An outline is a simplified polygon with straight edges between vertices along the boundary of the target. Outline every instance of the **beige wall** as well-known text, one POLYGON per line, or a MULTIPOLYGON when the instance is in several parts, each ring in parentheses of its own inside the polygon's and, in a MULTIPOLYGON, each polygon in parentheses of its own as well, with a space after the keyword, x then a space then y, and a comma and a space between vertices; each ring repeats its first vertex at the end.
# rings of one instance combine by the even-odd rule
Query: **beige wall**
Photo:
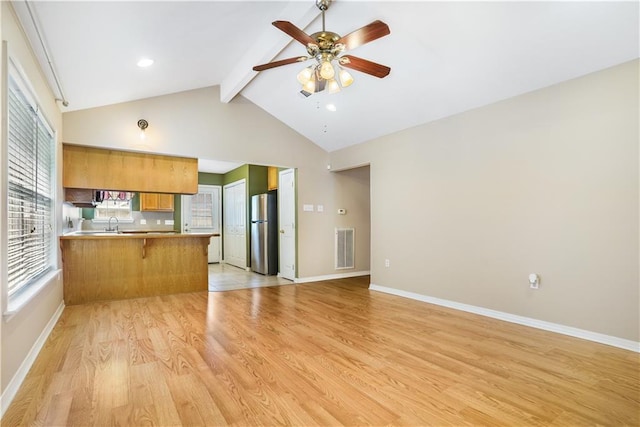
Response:
POLYGON ((329 208, 329 213, 336 217, 336 227, 355 228, 355 271, 370 271, 370 170, 369 166, 365 166, 337 172, 336 171, 334 184, 335 192, 334 199, 330 206, 324 208, 329 208), (346 215, 337 214, 338 209, 346 209, 346 215))
MULTIPOLYGON (((0 358, 1 362, 1 388, 3 393, 25 358, 62 301, 62 287, 61 282, 46 288, 32 300, 28 304, 24 309, 8 321, 3 317, 0 323, 1 337, 0 358)), ((9 55, 17 60, 34 90, 45 115, 60 138, 62 127, 62 115, 55 101, 55 97, 51 92, 46 83, 22 32, 9 2, 1 2, 1 28, 2 40, 7 40, 9 55)), ((1 161, 0 172, 3 176, 7 176, 5 162, 1 161)), ((2 214, 0 214, 0 220, 4 225, 6 220, 4 214, 7 204, 3 204, 2 214)), ((58 140, 57 156, 61 159, 61 145, 58 140)), ((60 191, 61 172, 58 168, 58 191, 60 191)), ((3 187, 1 198, 6 203, 7 196, 3 187)), ((61 213, 62 203, 58 202, 57 210, 61 213)), ((62 222, 59 217, 57 227, 61 230, 62 222)), ((6 273, 6 265, 2 270, 6 273)), ((3 298, 2 291, 0 297, 3 298)))
POLYGON ((371 164, 372 283, 383 286, 542 320, 639 342, 639 155, 638 60, 557 85, 332 153, 332 168, 371 164), (538 273, 541 278, 540 290, 529 290, 527 274, 538 273), (384 268, 384 259, 390 259, 390 268, 384 268))
POLYGON ((298 220, 298 277, 303 278, 336 274, 333 257, 336 216, 328 211, 310 214, 302 211, 302 204, 331 204, 334 196, 333 187, 333 174, 327 170, 329 154, 242 97, 238 97, 228 104, 221 104, 218 86, 64 114, 64 142, 77 144, 146 151, 203 158, 208 159, 297 168, 298 220), (142 117, 149 122, 146 146, 140 145, 136 123, 142 117))

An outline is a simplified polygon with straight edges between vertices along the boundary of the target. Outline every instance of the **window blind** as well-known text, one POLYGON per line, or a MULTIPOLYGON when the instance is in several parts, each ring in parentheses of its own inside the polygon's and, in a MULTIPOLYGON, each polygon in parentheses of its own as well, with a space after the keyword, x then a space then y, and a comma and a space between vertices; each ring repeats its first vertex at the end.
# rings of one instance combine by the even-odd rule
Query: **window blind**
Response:
POLYGON ((31 283, 52 268, 53 226, 53 187, 54 145, 53 133, 37 110, 37 106, 32 103, 14 76, 10 74, 8 100, 8 213, 7 217, 8 243, 8 291, 9 297, 31 283))
POLYGON ((191 228, 214 228, 214 215, 213 194, 209 192, 204 193, 198 193, 192 196, 191 201, 191 228))

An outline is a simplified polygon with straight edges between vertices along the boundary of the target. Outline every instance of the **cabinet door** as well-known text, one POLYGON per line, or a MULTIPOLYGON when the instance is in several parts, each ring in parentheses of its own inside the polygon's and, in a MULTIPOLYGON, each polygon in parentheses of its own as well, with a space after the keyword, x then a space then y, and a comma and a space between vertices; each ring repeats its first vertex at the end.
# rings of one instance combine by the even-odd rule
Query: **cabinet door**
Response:
POLYGON ((140 193, 140 205, 141 211, 158 211, 158 194, 154 193, 140 193))
POLYGON ((158 204, 157 209, 160 211, 173 212, 174 210, 174 195, 172 194, 158 194, 158 204))
POLYGON ((174 211, 174 194, 148 193, 141 193, 140 201, 141 203, 141 211, 149 211, 172 212, 174 211))
POLYGON ((197 193, 197 159, 106 149, 91 147, 63 144, 63 187, 69 188, 100 189, 113 189, 122 191, 145 192, 163 192, 193 194, 197 193))

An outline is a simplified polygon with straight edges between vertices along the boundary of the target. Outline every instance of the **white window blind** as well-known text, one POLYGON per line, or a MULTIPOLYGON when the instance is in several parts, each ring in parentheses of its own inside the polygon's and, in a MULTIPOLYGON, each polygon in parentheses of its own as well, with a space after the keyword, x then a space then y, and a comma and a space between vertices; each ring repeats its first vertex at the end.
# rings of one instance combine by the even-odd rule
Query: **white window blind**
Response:
POLYGON ((198 193, 192 196, 191 201, 191 228, 214 228, 214 215, 213 194, 209 191, 204 193, 198 193))
POLYGON ((42 116, 38 113, 36 104, 32 102, 17 77, 10 74, 8 100, 8 181, 8 213, 7 217, 8 243, 8 291, 9 297, 31 283, 52 268, 53 226, 53 192, 54 142, 53 133, 42 116))

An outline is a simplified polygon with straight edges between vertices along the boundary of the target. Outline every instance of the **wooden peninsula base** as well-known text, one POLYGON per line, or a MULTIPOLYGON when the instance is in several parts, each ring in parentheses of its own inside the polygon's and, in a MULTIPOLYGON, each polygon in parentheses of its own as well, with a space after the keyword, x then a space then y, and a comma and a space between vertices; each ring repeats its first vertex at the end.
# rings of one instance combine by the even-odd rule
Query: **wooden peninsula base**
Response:
POLYGON ((116 234, 112 235, 69 235, 60 237, 63 262, 64 288, 64 301, 67 306, 95 301, 144 297, 196 291, 206 291, 208 287, 208 265, 207 252, 211 234, 116 234))

